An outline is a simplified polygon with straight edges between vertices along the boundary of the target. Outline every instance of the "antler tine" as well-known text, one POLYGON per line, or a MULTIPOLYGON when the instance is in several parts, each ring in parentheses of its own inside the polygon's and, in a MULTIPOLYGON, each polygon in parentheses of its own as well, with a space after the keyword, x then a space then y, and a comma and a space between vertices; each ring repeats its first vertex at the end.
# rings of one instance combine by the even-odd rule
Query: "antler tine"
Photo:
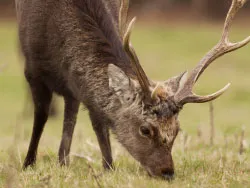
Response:
POLYGON ((119 26, 120 34, 122 38, 123 42, 123 47, 130 59, 131 63, 131 65, 136 74, 141 87, 146 99, 150 100, 150 90, 149 88, 150 84, 148 79, 144 71, 139 62, 139 60, 132 45, 130 41, 131 32, 133 28, 136 18, 133 18, 127 27, 127 16, 129 5, 129 0, 121 0, 121 4, 119 16, 119 26))
POLYGON ((184 83, 182 85, 177 92, 175 96, 176 103, 183 105, 186 103, 200 103, 207 102, 213 100, 217 98, 221 95, 229 88, 230 84, 229 84, 219 91, 213 94, 206 96, 199 96, 193 93, 192 90, 194 85, 198 79, 207 67, 215 60, 221 56, 225 54, 236 50, 246 45, 250 42, 250 36, 248 37, 244 40, 240 42, 234 43, 229 42, 229 31, 232 25, 233 20, 238 11, 243 7, 246 2, 246 0, 233 0, 232 3, 231 7, 227 15, 224 26, 221 39, 220 39, 219 43, 208 52, 191 72, 184 83))
POLYGON ((144 71, 139 62, 139 60, 131 43, 130 42, 130 38, 132 29, 136 20, 136 18, 133 18, 131 22, 129 24, 126 32, 124 35, 123 43, 124 47, 124 48, 126 52, 130 58, 131 59, 131 63, 132 67, 136 74, 138 78, 138 80, 142 89, 146 96, 147 97, 151 96, 150 95, 150 90, 149 88, 150 84, 148 79, 144 71))
POLYGON ((127 22, 127 18, 129 6, 129 0, 121 0, 121 2, 119 14, 119 29, 120 35, 123 39, 123 37, 126 31, 127 22))

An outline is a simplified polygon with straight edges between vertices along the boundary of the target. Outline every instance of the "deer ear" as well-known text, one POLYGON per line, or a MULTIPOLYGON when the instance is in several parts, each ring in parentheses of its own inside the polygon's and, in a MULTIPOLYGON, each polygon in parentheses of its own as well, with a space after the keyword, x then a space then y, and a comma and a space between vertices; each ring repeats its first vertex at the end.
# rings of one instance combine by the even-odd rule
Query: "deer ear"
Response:
POLYGON ((109 84, 109 88, 115 92, 115 93, 119 98, 122 103, 127 103, 131 102, 134 98, 135 94, 135 88, 134 81, 133 81, 118 67, 112 64, 109 64, 108 69, 109 84))
POLYGON ((188 71, 184 72, 177 76, 171 78, 164 82, 164 85, 172 90, 172 92, 176 93, 177 92, 179 88, 181 88, 184 83, 185 83, 187 78, 188 72, 186 72, 188 71))

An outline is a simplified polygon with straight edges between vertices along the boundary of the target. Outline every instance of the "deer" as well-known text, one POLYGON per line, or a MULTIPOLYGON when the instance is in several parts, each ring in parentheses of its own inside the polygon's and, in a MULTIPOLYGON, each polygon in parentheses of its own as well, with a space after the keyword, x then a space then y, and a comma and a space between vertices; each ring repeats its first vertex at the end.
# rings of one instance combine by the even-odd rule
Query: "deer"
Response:
POLYGON ((103 167, 108 170, 114 169, 110 141, 110 130, 114 134, 123 147, 137 160, 150 176, 163 178, 168 180, 174 177, 174 164, 172 156, 172 147, 180 129, 178 117, 185 104, 192 103, 204 103, 215 100, 229 88, 230 84, 215 93, 203 96, 195 94, 192 90, 199 78, 209 65, 225 54, 236 50, 250 43, 250 36, 241 42, 233 43, 229 42, 229 31, 236 13, 244 6, 246 0, 232 0, 232 4, 225 21, 221 39, 200 61, 192 70, 163 81, 154 81, 147 76, 141 65, 130 38, 136 18, 128 21, 129 0, 116 1, 112 0, 31 0, 16 0, 16 5, 20 44, 25 58, 25 68, 24 73, 31 90, 34 104, 34 118, 33 129, 27 155, 24 161, 23 168, 35 165, 39 141, 48 118, 48 114, 52 93, 56 93, 62 96, 65 104, 62 137, 58 154, 60 165, 69 165, 70 159, 70 149, 80 103, 86 107, 101 150, 103 167))

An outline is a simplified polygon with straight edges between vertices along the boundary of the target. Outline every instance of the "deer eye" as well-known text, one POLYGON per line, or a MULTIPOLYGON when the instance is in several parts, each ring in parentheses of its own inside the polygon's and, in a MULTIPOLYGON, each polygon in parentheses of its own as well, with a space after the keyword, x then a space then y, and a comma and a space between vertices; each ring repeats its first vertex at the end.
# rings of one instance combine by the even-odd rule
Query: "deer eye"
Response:
POLYGON ((149 128, 145 126, 141 126, 140 129, 140 133, 142 136, 146 136, 147 137, 151 136, 151 132, 149 128))

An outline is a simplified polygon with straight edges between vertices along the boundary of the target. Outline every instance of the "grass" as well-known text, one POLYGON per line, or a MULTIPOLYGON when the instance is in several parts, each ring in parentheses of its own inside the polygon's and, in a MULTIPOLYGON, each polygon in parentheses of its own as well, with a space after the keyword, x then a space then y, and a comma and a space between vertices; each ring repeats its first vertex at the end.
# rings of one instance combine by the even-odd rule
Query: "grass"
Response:
MULTIPOLYGON (((60 168, 57 161, 57 155, 62 129, 62 115, 63 107, 61 99, 59 99, 60 115, 56 118, 49 120, 46 127, 39 146, 37 166, 26 171, 20 170, 27 150, 32 128, 32 117, 24 117, 20 115, 23 109, 25 96, 25 85, 20 57, 17 48, 17 35, 15 22, 1 22, 0 24, 0 65, 5 62, 7 66, 0 75, 0 187, 127 187, 211 187, 250 187, 250 181, 250 149, 248 144, 250 136, 250 121, 249 117, 250 111, 250 74, 250 65, 249 46, 238 51, 221 58, 209 68, 199 81, 195 89, 198 94, 207 94, 220 88, 228 82, 232 83, 230 90, 219 99, 214 102, 215 112, 215 126, 216 130, 214 147, 209 145, 209 104, 191 104, 186 106, 180 116, 182 130, 188 137, 185 150, 183 145, 184 135, 180 134, 175 142, 173 154, 176 170, 176 177, 174 181, 168 182, 158 179, 150 178, 135 160, 118 144, 116 140, 112 138, 112 146, 116 169, 112 172, 106 172, 102 169, 101 157, 96 138, 92 130, 86 109, 79 112, 72 148, 71 166, 60 168), (245 138, 245 152, 239 156, 239 139, 242 125, 246 125, 245 138), (202 133, 201 137, 197 137, 197 129, 198 125, 202 133), (84 156, 90 160, 73 156, 76 154, 84 156)), ((148 75, 154 79, 165 79, 193 67, 203 55, 207 51, 217 42, 220 35, 220 27, 204 25, 186 25, 182 26, 166 25, 151 27, 139 24, 133 35, 133 42, 143 66, 148 75)), ((233 29, 232 40, 239 40, 250 34, 250 29, 237 26, 233 29)))

